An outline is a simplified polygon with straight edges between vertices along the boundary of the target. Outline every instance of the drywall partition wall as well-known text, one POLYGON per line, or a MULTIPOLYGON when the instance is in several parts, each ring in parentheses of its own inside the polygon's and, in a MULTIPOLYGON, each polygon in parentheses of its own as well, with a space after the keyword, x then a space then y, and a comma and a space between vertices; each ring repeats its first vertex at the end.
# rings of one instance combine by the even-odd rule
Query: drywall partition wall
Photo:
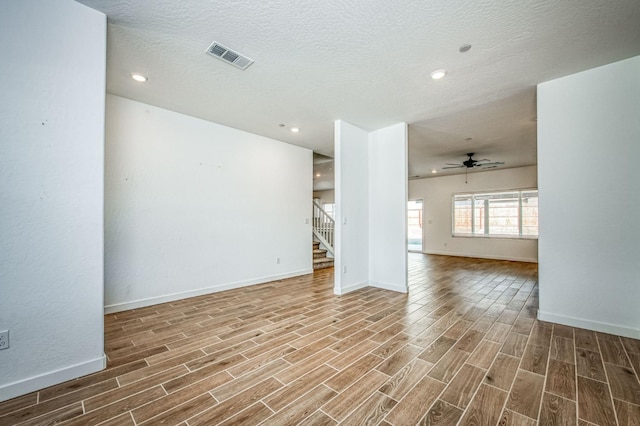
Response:
POLYGON ((640 338, 640 279, 638 275, 638 263, 640 259, 640 227, 637 220, 640 207, 640 181, 637 176, 637 160, 640 156, 640 56, 540 84, 538 88, 538 165, 540 196, 540 270, 539 274, 540 290, 539 319, 636 338, 640 338))
POLYGON ((342 294, 368 286, 369 239, 368 192, 368 136, 367 132, 348 123, 338 120, 335 124, 335 196, 336 206, 335 217, 336 221, 334 270, 335 276, 334 294, 342 294))
POLYGON ((107 99, 105 234, 105 298, 107 312, 148 305, 312 272, 312 231, 310 222, 312 202, 312 151, 281 142, 108 94, 107 99))
POLYGON ((423 199, 423 253, 532 262, 537 262, 538 241, 530 239, 487 238, 469 237, 452 237, 452 195, 458 193, 537 188, 537 175, 536 166, 469 173, 465 184, 465 175, 452 175, 413 180, 409 181, 409 199, 423 199))
POLYGON ((369 133, 369 285, 402 292, 407 291, 407 164, 407 127, 405 123, 401 123, 369 133))
POLYGON ((100 370, 105 364, 103 345, 103 169, 105 74, 106 48, 106 16, 71 0, 47 1, 28 1, 12 0, 2 2, 0 14, 0 94, 0 263, 0 330, 10 330, 10 348, 0 351, 0 401, 100 370))

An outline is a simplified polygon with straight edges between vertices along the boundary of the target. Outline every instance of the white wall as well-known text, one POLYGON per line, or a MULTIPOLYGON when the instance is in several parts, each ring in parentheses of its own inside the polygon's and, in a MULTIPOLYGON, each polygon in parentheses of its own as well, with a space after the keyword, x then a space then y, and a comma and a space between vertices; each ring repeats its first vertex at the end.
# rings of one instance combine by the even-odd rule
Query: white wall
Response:
POLYGON ((343 121, 335 121, 336 244, 335 259, 335 294, 343 294, 369 285, 403 292, 407 292, 406 208, 407 182, 407 132, 405 122, 369 133, 343 121))
POLYGON ((369 133, 369 280, 371 286, 403 292, 407 291, 407 145, 407 127, 405 122, 369 133))
POLYGON ((540 205, 540 319, 632 337, 640 339, 640 280, 638 273, 640 254, 640 226, 637 218, 640 207, 640 184, 637 161, 640 156, 640 56, 541 84, 538 88, 538 138, 540 205))
POLYGON ((106 37, 106 16, 70 0, 48 1, 13 1, 3 1, 0 10, 0 94, 0 307, 0 330, 10 330, 10 348, 0 351, 0 401, 102 369, 105 363, 103 345, 103 157, 106 37))
POLYGON ((335 193, 336 209, 335 258, 334 262, 335 278, 334 292, 339 295, 367 286, 369 277, 369 224, 368 157, 368 133, 363 130, 343 121, 335 121, 335 193))
POLYGON ((323 204, 330 204, 335 202, 335 189, 330 189, 332 190, 328 190, 314 191, 313 196, 315 198, 319 198, 322 205, 323 204))
POLYGON ((107 99, 107 113, 105 243, 105 303, 108 312, 153 304, 312 272, 312 234, 310 220, 312 201, 312 151, 152 106, 110 95, 107 99))
POLYGON ((537 188, 537 175, 535 166, 469 173, 465 184, 465 175, 453 175, 413 180, 409 181, 409 200, 423 199, 423 253, 496 259, 537 262, 538 241, 526 239, 481 238, 473 237, 452 237, 452 195, 457 193, 537 188))

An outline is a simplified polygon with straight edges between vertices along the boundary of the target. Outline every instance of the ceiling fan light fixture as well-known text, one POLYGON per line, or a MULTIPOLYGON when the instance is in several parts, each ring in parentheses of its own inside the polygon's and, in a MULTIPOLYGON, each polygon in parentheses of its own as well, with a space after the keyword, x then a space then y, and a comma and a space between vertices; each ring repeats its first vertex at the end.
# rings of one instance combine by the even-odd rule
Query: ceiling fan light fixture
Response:
POLYGON ((446 74, 446 70, 444 69, 438 69, 433 71, 432 71, 430 75, 432 79, 437 80, 442 79, 446 74))

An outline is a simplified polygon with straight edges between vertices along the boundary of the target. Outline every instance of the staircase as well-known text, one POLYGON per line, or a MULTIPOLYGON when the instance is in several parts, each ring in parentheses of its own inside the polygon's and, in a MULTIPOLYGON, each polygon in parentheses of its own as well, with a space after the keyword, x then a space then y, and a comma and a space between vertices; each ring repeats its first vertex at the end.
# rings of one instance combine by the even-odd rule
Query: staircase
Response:
POLYGON ((335 222, 331 216, 325 212, 323 208, 314 199, 313 204, 313 233, 314 237, 313 248, 313 270, 334 267, 334 262, 333 255, 333 250, 335 222), (327 249, 320 249, 321 243, 327 249))
POLYGON ((334 259, 327 257, 327 250, 319 248, 321 242, 315 241, 313 243, 313 269, 321 269, 330 268, 334 266, 334 259))

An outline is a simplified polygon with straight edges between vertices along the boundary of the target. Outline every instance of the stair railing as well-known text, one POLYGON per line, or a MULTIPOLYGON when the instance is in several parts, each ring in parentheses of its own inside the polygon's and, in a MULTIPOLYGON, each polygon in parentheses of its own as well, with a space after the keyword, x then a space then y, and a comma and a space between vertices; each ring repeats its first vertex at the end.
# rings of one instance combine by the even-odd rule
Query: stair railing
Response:
POLYGON ((333 218, 323 209, 321 205, 314 200, 313 203, 313 233, 318 240, 325 246, 328 252, 332 255, 334 254, 334 238, 335 222, 333 218))

